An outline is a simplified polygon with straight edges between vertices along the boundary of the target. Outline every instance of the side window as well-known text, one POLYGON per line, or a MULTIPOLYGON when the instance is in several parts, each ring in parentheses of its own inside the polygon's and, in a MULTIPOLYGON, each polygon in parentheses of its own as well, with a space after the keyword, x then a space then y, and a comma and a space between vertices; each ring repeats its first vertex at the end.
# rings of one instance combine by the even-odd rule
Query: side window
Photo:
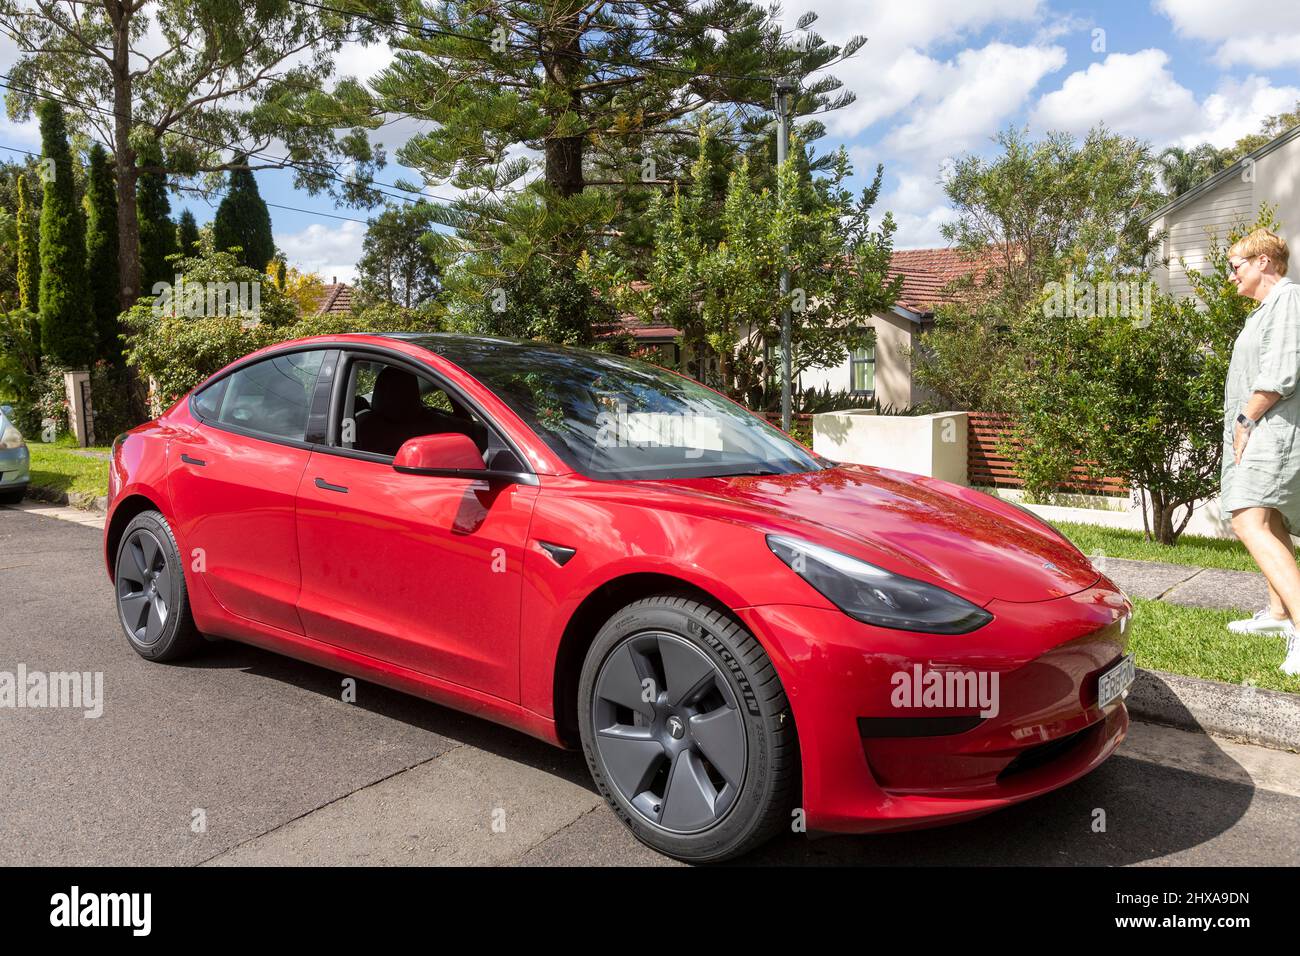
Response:
POLYGON ((355 359, 350 364, 337 433, 339 447, 392 457, 406 440, 423 435, 457 432, 472 437, 481 452, 487 453, 490 431, 471 411, 460 406, 431 379, 400 366, 369 359, 355 359))
MULTIPOLYGON (((213 400, 220 405, 212 417, 220 424, 288 440, 303 441, 316 378, 323 361, 325 351, 308 351, 289 354, 263 360, 237 371, 225 380, 224 393, 213 400)), ((199 404, 203 413, 206 390, 199 404)))
POLYGON ((207 420, 215 420, 219 414, 221 403, 230 380, 227 376, 211 386, 206 387, 195 395, 194 402, 195 409, 201 418, 207 420))

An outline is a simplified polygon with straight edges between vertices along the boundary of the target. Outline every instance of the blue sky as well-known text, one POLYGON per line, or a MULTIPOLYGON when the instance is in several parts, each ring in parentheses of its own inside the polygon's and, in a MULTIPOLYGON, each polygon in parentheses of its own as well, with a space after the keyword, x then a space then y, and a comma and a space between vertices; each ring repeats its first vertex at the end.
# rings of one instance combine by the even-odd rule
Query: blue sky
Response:
MULTIPOLYGON (((947 160, 964 152, 990 152, 990 137, 1009 125, 1027 126, 1036 134, 1055 128, 1081 134, 1097 122, 1149 140, 1157 147, 1208 141, 1222 147, 1257 129, 1264 116, 1292 108, 1300 98, 1300 3, 1236 4, 1199 0, 1074 3, 1044 0, 794 0, 783 13, 790 24, 810 8, 821 15, 815 29, 834 43, 863 32, 870 40, 854 59, 833 70, 859 98, 853 106, 826 117, 829 135, 820 142, 823 149, 846 144, 862 179, 883 161, 887 178, 879 210, 890 209, 899 223, 897 248, 943 245, 940 227, 950 216, 939 182, 947 160)), ((287 172, 259 172, 259 185, 268 202, 315 211, 304 213, 271 208, 277 242, 295 266, 351 281, 365 228, 362 223, 329 218, 324 213, 364 220, 364 212, 335 208, 327 197, 295 192, 287 172)), ((386 48, 347 49, 339 73, 370 76, 389 62, 386 48)), ((0 118, 0 144, 30 148, 37 143, 34 124, 14 125, 0 118)), ((403 120, 375 134, 391 154, 417 127, 403 120)), ((189 198, 172 197, 175 212, 188 205, 202 223, 211 219, 213 208, 189 198)), ((416 177, 392 161, 379 177, 387 182, 416 177)), ((12 63, 12 46, 0 42, 0 64, 12 63)))

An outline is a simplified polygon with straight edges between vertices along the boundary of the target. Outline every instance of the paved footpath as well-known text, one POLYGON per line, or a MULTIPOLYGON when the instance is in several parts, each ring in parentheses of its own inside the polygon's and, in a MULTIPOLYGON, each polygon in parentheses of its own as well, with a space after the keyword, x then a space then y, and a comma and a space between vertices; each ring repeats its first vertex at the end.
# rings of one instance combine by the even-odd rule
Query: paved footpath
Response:
MULTIPOLYGON (((0 510, 0 669, 97 671, 104 675, 104 714, 92 720, 70 710, 0 710, 0 835, 0 864, 123 864, 127 865, 350 864, 670 865, 630 837, 594 791, 581 754, 560 751, 513 731, 364 682, 354 705, 340 700, 340 674, 233 643, 214 644, 197 660, 181 665, 154 665, 133 654, 118 629, 94 517, 41 506, 0 510)), ((1117 756, 1089 776, 1053 794, 960 826, 875 837, 782 836, 747 861, 760 864, 1300 865, 1300 755, 1242 745, 1208 735, 1137 723, 1117 756), (1094 832, 1097 810, 1105 811, 1106 832, 1094 832)))
POLYGON ((1130 596, 1167 602, 1192 607, 1216 609, 1233 609, 1252 612, 1268 605, 1267 585, 1262 574, 1255 572, 1213 569, 1173 563, 1106 557, 1103 566, 1104 572, 1130 596))

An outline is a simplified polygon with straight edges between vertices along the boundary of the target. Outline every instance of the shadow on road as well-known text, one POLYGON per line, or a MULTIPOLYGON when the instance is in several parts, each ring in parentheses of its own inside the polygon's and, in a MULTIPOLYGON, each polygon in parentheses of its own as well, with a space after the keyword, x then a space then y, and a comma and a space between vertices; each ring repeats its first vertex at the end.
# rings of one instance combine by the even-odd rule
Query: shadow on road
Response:
MULTIPOLYGON (((1088 776, 1059 791, 963 824, 907 832, 861 836, 794 835, 781 837, 741 862, 752 865, 1127 865, 1144 863, 1196 848, 1227 832, 1242 818, 1253 801, 1254 788, 1248 773, 1216 745, 1212 765, 1204 776, 1125 756, 1122 745, 1118 755, 1088 776), (1094 829, 1104 813, 1105 831, 1094 829)), ((553 774, 594 791, 581 753, 559 750, 520 733, 396 691, 359 681, 358 707, 553 774)), ((214 644, 202 658, 181 666, 238 669, 337 700, 340 692, 340 674, 248 646, 225 642, 214 644)))

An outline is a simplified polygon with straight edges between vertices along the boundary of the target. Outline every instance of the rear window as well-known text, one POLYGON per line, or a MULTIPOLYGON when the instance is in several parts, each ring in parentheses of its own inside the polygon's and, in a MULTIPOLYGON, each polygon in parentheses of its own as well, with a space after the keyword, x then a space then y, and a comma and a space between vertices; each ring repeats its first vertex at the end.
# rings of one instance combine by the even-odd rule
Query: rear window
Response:
POLYGON ((287 354, 263 360, 240 369, 196 395, 194 405, 196 411, 203 419, 238 430, 250 431, 271 437, 297 441, 304 441, 314 385, 325 354, 321 349, 287 354))

